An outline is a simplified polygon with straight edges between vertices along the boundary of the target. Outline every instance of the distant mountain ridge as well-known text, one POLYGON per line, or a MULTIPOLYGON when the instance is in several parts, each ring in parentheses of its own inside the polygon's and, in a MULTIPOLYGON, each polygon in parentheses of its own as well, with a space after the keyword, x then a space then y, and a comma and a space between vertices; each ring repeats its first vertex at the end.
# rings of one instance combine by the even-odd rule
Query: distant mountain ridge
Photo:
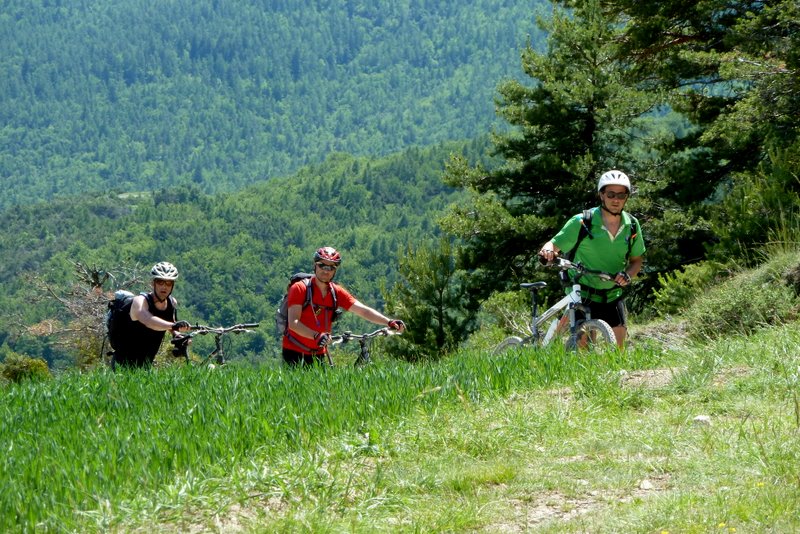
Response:
POLYGON ((500 0, 320 1, 197 0, 156 3, 134 0, 99 3, 82 0, 4 1, 0 21, 0 170, 5 192, 0 198, 0 210, 19 203, 79 193, 152 190, 182 184, 196 184, 205 192, 225 191, 293 171, 337 151, 378 157, 412 146, 426 146, 452 139, 467 139, 486 133, 495 123, 493 100, 496 84, 505 77, 520 75, 519 52, 535 29, 536 3, 500 0))

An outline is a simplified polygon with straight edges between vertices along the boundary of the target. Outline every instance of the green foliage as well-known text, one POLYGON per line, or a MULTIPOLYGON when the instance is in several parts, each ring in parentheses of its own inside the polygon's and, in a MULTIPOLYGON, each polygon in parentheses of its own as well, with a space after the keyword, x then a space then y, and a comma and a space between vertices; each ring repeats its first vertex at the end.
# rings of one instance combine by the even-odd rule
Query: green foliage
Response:
POLYGON ((764 258, 754 253, 769 243, 774 236, 796 227, 797 220, 800 215, 800 181, 797 170, 800 165, 800 142, 787 149, 773 151, 769 160, 757 172, 735 175, 729 192, 715 210, 714 228, 719 239, 712 252, 719 256, 733 256, 750 264, 760 261, 764 258))
POLYGON ((687 265, 681 269, 659 274, 658 279, 659 287, 653 291, 653 300, 651 305, 661 317, 678 314, 687 309, 696 299, 701 298, 705 288, 718 284, 729 278, 731 273, 725 265, 710 260, 687 265))
POLYGON ((518 335, 530 335, 531 302, 527 291, 518 290, 511 292, 496 292, 482 303, 481 312, 485 315, 483 323, 489 325, 495 325, 505 331, 518 335))
MULTIPOLYGON (((254 335, 236 339, 233 355, 261 361, 279 353, 279 341, 273 337, 272 318, 290 273, 309 269, 313 251, 323 244, 335 245, 345 257, 336 279, 363 302, 379 309, 386 305, 380 288, 393 286, 398 278, 397 253, 422 236, 436 235, 435 215, 463 195, 440 182, 444 161, 455 152, 472 161, 483 161, 486 142, 453 142, 426 149, 412 149, 386 158, 370 160, 336 153, 324 163, 305 168, 292 177, 271 180, 232 194, 209 196, 194 188, 157 191, 151 195, 121 198, 113 195, 29 206, 0 213, 0 222, 6 230, 0 237, 0 254, 17 260, 0 266, 0 315, 7 318, 0 329, 0 342, 11 335, 10 324, 34 325, 50 318, 63 325, 73 323, 76 317, 54 298, 40 287, 23 282, 22 275, 37 272, 59 296, 74 286, 73 262, 98 266, 115 276, 102 287, 105 293, 94 308, 98 315, 93 324, 99 327, 107 298, 129 276, 119 265, 146 270, 157 261, 172 261, 182 273, 174 291, 179 303, 179 318, 219 327, 242 322, 261 322, 262 328, 254 335), (50 236, 44 242, 31 238, 39 232, 50 236)), ((101 351, 99 336, 79 335, 70 350, 69 360, 90 367, 101 351)), ((45 357, 51 363, 63 357, 64 349, 51 345, 45 351, 40 348, 28 353, 45 357)), ((340 327, 360 331, 360 320, 347 313, 340 327)), ((129 288, 134 292, 149 290, 146 276, 129 288)), ((463 336, 462 323, 456 321, 457 335, 463 336)), ((27 343, 25 337, 13 343, 27 343)))
POLYGON ((531 44, 523 51, 522 67, 530 82, 528 86, 517 80, 508 80, 499 86, 498 113, 512 128, 494 135, 495 151, 506 163, 488 172, 479 166, 472 167, 453 159, 447 170, 445 182, 469 189, 473 197, 470 203, 454 206, 442 224, 445 230, 465 241, 466 250, 462 257, 464 268, 482 270, 472 279, 473 293, 485 298, 492 290, 510 287, 531 275, 536 267, 535 251, 561 227, 568 217, 596 203, 596 178, 608 168, 622 168, 635 175, 639 153, 632 148, 638 146, 634 131, 643 136, 652 130, 652 120, 646 117, 658 100, 659 92, 646 92, 626 80, 627 61, 618 55, 619 39, 624 27, 616 16, 606 14, 598 1, 570 3, 570 13, 557 7, 549 20, 538 21, 542 30, 547 31, 546 52, 540 52, 531 44))
POLYGON ((3 360, 0 364, 0 376, 6 381, 14 383, 19 383, 25 381, 36 381, 49 379, 52 377, 47 364, 44 360, 36 358, 32 358, 13 352, 4 347, 3 354, 3 360))
MULTIPOLYGON (((269 318, 287 273, 307 268, 309 251, 325 242, 346 250, 348 262, 338 275, 361 299, 379 307, 385 304, 376 286, 393 287, 399 271, 387 258, 438 233, 434 219, 451 203, 440 225, 461 243, 454 268, 465 272, 470 298, 479 299, 529 278, 535 268, 534 251, 571 215, 593 202, 596 173, 612 165, 630 172, 639 191, 627 207, 642 220, 649 251, 641 294, 649 296, 655 276, 706 258, 721 261, 731 258, 750 266, 762 260, 756 249, 791 232, 800 211, 798 169, 798 46, 800 7, 790 0, 765 3, 596 1, 562 2, 539 27, 548 41, 531 40, 520 61, 498 59, 497 52, 514 56, 533 14, 529 5, 501 6, 483 2, 349 3, 335 5, 199 1, 178 3, 165 12, 131 0, 98 9, 62 2, 14 2, 4 6, 0 27, 9 38, 0 40, 0 141, 0 178, 7 189, 0 206, 15 206, 0 213, 0 253, 11 260, 0 265, 0 344, 11 339, 10 324, 32 325, 58 315, 56 303, 35 301, 23 274, 42 272, 54 288, 68 285, 70 260, 108 265, 173 260, 187 274, 178 290, 186 318, 222 323, 269 318), (377 160, 341 154, 377 154, 487 132, 491 105, 487 92, 501 79, 495 106, 506 127, 495 130, 493 159, 486 156, 483 137, 377 160), (520 67, 530 83, 503 78, 520 67), (290 179, 273 178, 312 162, 290 179), (29 202, 32 198, 53 199, 48 207, 29 202), (256 184, 234 195, 218 193, 256 184), (441 184, 441 163, 450 158, 441 184)), ((58 348, 25 338, 15 340, 15 349, 55 362, 68 360, 58 348)), ((686 300, 683 278, 661 296, 668 307, 686 300)), ((241 350, 249 356, 276 346, 263 334, 241 350)), ((447 337, 433 336, 431 347, 447 337)))
POLYGON ((440 239, 437 246, 425 243, 416 247, 408 246, 399 256, 399 279, 387 300, 387 306, 392 314, 403 318, 407 326, 407 331, 397 342, 399 355, 408 361, 441 356, 451 352, 463 342, 475 328, 475 313, 465 289, 465 272, 456 268, 453 246, 447 239, 440 239))
POLYGON ((205 192, 229 191, 273 177, 287 175, 308 164, 321 162, 334 151, 381 156, 408 148, 483 135, 494 121, 492 99, 497 80, 518 72, 517 54, 530 30, 532 4, 492 0, 395 2, 387 0, 335 2, 312 0, 254 2, 249 0, 201 0, 158 5, 136 0, 120 0, 100 7, 80 2, 34 2, 10 0, 3 3, 0 28, 0 178, 5 187, 0 209, 38 199, 53 199, 78 193, 135 192, 194 186, 205 192))
POLYGON ((800 254, 793 252, 778 255, 754 270, 746 272, 715 285, 706 287, 702 296, 697 297, 684 314, 688 335, 695 339, 717 338, 732 335, 748 335, 766 326, 784 323, 791 320, 796 320, 800 311, 800 299, 794 289, 787 286, 787 280, 800 268, 800 254))
POLYGON ((632 61, 630 76, 646 86, 655 86, 669 93, 664 104, 682 116, 683 124, 675 123, 670 135, 660 137, 651 146, 658 163, 648 170, 646 193, 652 202, 647 211, 653 219, 653 269, 668 270, 706 256, 702 244, 712 244, 711 257, 723 260, 731 257, 753 264, 748 249, 760 245, 782 217, 791 215, 797 210, 797 147, 800 106, 797 71, 799 58, 796 52, 800 30, 800 7, 792 0, 759 3, 716 0, 692 3, 679 1, 641 2, 633 0, 613 0, 605 8, 628 18, 620 52, 632 61), (660 235, 677 237, 671 242, 660 235))

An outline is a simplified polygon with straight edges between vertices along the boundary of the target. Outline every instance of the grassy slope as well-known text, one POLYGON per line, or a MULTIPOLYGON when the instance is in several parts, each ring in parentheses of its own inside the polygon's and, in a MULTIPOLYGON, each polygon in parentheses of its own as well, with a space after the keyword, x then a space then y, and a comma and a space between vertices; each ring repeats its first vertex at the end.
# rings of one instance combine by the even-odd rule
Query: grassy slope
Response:
POLYGON ((800 505, 800 462, 798 389, 800 357, 800 335, 795 324, 762 332, 748 339, 736 339, 663 355, 661 372, 630 372, 621 379, 616 372, 602 377, 581 376, 573 386, 539 389, 475 403, 469 400, 384 427, 378 438, 356 433, 336 438, 301 454, 274 457, 266 453, 189 503, 183 502, 175 514, 150 516, 156 527, 181 531, 189 525, 235 531, 392 532, 473 531, 496 532, 715 532, 796 531, 800 526, 796 511, 800 505), (709 423, 695 422, 697 416, 708 416, 709 423))
POLYGON ((428 387, 418 393, 422 397, 439 395, 444 389, 455 388, 454 401, 419 406, 406 416, 341 434, 298 451, 261 450, 246 461, 201 477, 183 476, 156 492, 115 503, 85 516, 79 530, 88 531, 105 529, 175 531, 443 532, 464 531, 505 532, 714 532, 791 531, 799 529, 800 478, 800 407, 797 396, 800 364, 800 334, 793 324, 741 338, 655 355, 652 350, 633 350, 627 359, 589 367, 563 357, 531 353, 529 363, 539 385, 499 395, 469 395, 470 387, 442 380, 442 390, 428 387), (657 363, 651 370, 634 370, 638 363, 657 363), (707 416, 709 423, 694 421, 699 416, 707 416))
MULTIPOLYGON (((641 342, 622 355, 608 355, 591 360, 559 353, 529 352, 517 360, 490 361, 478 351, 433 366, 397 367, 385 363, 357 373, 341 368, 331 373, 269 374, 253 400, 244 374, 233 389, 222 380, 202 379, 203 389, 226 386, 239 397, 187 418, 184 409, 174 419, 191 424, 199 415, 230 419, 234 400, 247 400, 252 409, 231 423, 251 432, 256 421, 279 421, 268 411, 270 398, 305 392, 307 418, 294 440, 303 447, 273 446, 280 441, 242 443, 246 436, 232 440, 242 448, 225 455, 201 442, 198 450, 209 455, 201 462, 188 459, 192 468, 162 471, 181 458, 174 449, 189 450, 193 443, 175 441, 172 449, 166 445, 178 431, 162 420, 147 463, 161 463, 162 472, 142 470, 137 476, 161 478, 161 482, 115 494, 80 513, 56 506, 46 524, 53 530, 106 531, 343 532, 787 532, 800 530, 800 439, 800 333, 795 322, 763 329, 749 336, 677 346, 641 342), (380 397, 380 383, 404 386, 385 391, 400 398, 380 397), (304 433, 331 424, 318 440, 304 433)), ((187 401, 171 385, 187 378, 166 372, 176 407, 187 401)), ((147 394, 134 380, 117 380, 115 388, 147 394)), ((113 422, 89 419, 82 428, 114 430, 113 422)), ((45 455, 51 435, 38 431, 39 455, 45 455)), ((17 419, 17 447, 27 430, 24 420, 17 419)), ((94 436, 85 433, 81 451, 94 436)), ((216 428, 216 419, 197 428, 216 428)))

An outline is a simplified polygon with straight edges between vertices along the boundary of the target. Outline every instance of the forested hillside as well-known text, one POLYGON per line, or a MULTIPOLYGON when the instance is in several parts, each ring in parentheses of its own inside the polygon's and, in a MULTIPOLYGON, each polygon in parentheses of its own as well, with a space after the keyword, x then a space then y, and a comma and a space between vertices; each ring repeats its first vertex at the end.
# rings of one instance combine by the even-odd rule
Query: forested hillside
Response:
MULTIPOLYGON (((71 320, 65 309, 30 280, 35 276, 62 295, 77 281, 73 271, 74 262, 111 271, 121 283, 123 266, 147 268, 157 261, 172 261, 182 273, 175 292, 181 303, 181 317, 194 323, 231 324, 248 320, 264 323, 257 336, 250 338, 249 351, 261 360, 278 350, 272 327, 274 311, 291 273, 310 268, 313 252, 321 245, 335 245, 345 257, 337 279, 364 301, 379 308, 383 306, 382 288, 390 286, 397 278, 398 253, 410 243, 417 245, 433 239, 439 232, 435 219, 448 204, 464 196, 439 180, 448 157, 455 153, 483 163, 489 141, 453 142, 426 149, 413 149, 378 160, 333 154, 323 163, 302 169, 296 176, 266 181, 235 193, 207 195, 196 186, 164 189, 140 196, 106 194, 19 207, 1 214, 0 256, 10 260, 0 265, 0 347, 7 343, 18 352, 45 357, 51 365, 67 356, 51 344, 57 337, 17 336, 23 331, 16 326, 33 325, 45 319, 71 320)), ((117 289, 110 280, 103 290, 117 289)), ((147 289, 141 283, 135 290, 147 289)))
POLYGON ((0 6, 0 178, 4 187, 0 208, 58 196, 101 191, 147 191, 194 183, 204 192, 224 191, 294 171, 304 165, 321 161, 331 152, 340 151, 358 155, 386 155, 410 146, 425 146, 452 139, 468 139, 485 133, 496 122, 492 100, 499 80, 520 74, 519 51, 536 28, 533 22, 538 3, 509 0, 340 0, 331 2, 315 0, 199 0, 168 2, 125 0, 98 3, 79 0, 9 0, 0 6))
MULTIPOLYGON (((351 260, 341 272, 365 300, 381 305, 378 285, 402 278, 408 289, 405 302, 386 297, 421 334, 421 342, 443 353, 479 327, 478 308, 491 297, 539 274, 535 251, 573 214, 597 201, 597 178, 608 168, 624 169, 635 185, 625 209, 639 218, 647 246, 646 263, 632 294, 632 311, 641 311, 657 285, 692 264, 713 272, 719 265, 756 264, 767 244, 796 241, 800 207, 797 170, 800 159, 800 65, 800 6, 795 2, 647 2, 583 0, 548 4, 549 16, 533 24, 536 6, 494 2, 417 3, 256 4, 204 1, 156 6, 130 0, 104 6, 78 2, 6 3, 0 16, 2 85, 0 176, 4 185, 0 307, 8 325, 32 323, 57 311, 33 299, 36 275, 64 290, 73 260, 104 267, 122 260, 140 265, 166 258, 180 264, 187 313, 213 322, 268 318, 289 271, 307 268, 308 251, 324 242, 340 246, 351 260), (443 139, 475 139, 448 146, 434 144, 443 139)), ((48 349, 29 340, 26 354, 47 354, 48 349)))

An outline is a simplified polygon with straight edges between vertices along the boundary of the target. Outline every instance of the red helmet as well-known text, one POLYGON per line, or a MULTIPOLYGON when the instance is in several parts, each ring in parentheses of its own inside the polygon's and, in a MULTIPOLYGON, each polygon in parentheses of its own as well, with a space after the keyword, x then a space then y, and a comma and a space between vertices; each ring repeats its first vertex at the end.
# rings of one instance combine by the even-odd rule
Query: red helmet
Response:
POLYGON ((339 252, 335 249, 331 247, 322 247, 317 250, 314 255, 314 261, 317 262, 322 260, 334 263, 337 266, 341 264, 341 256, 339 252))

